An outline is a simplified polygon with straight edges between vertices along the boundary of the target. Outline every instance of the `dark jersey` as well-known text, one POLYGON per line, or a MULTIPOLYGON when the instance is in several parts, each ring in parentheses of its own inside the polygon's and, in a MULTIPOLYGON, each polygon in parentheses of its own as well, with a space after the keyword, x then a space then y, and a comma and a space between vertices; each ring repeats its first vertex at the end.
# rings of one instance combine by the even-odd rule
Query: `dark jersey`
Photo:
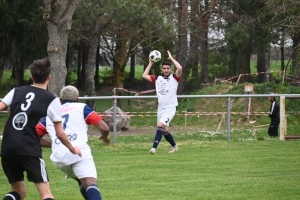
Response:
POLYGON ((1 155, 26 155, 40 157, 42 156, 42 151, 40 145, 39 137, 36 132, 35 127, 41 118, 50 114, 53 121, 61 121, 60 112, 60 103, 58 99, 51 93, 41 88, 36 87, 32 86, 21 86, 23 87, 15 88, 9 92, 2 101, 7 105, 10 106, 10 116, 5 126, 2 143, 1 151, 1 155), (50 108, 50 104, 52 107, 50 108), (58 103, 58 109, 57 106, 58 103))

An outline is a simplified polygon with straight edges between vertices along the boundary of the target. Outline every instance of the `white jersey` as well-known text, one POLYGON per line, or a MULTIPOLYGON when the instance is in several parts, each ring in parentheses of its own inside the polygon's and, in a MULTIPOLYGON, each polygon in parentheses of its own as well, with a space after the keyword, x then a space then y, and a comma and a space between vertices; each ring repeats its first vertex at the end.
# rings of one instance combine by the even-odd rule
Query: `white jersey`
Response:
POLYGON ((50 157, 52 161, 56 166, 61 167, 66 166, 87 158, 92 158, 91 150, 87 143, 88 139, 87 130, 88 132, 88 124, 94 124, 102 118, 94 112, 90 107, 83 103, 72 103, 66 102, 61 107, 61 113, 63 121, 63 127, 69 139, 73 146, 79 147, 82 153, 82 158, 70 152, 68 148, 63 145, 56 135, 54 125, 51 120, 47 117, 42 120, 38 126, 40 127, 37 131, 40 136, 43 136, 46 131, 51 138, 52 142, 52 153, 50 157), (41 132, 41 127, 47 130, 41 132))
POLYGON ((178 86, 179 78, 175 78, 176 76, 177 75, 173 74, 166 78, 162 76, 155 76, 155 80, 154 77, 153 75, 151 78, 153 83, 155 81, 156 87, 156 91, 158 98, 158 109, 162 108, 166 108, 175 107, 178 105, 177 94, 177 90, 178 86))

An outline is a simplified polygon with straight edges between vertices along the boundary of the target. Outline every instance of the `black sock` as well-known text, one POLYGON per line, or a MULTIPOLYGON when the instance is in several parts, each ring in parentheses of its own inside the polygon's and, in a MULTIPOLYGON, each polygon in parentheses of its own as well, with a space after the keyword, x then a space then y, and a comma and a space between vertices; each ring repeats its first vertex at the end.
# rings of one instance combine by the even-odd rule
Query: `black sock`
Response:
POLYGON ((175 142, 173 137, 170 132, 165 132, 163 133, 166 140, 170 143, 172 147, 176 146, 176 142, 175 142))
POLYGON ((3 199, 4 200, 20 200, 21 198, 20 194, 14 191, 7 193, 3 199))

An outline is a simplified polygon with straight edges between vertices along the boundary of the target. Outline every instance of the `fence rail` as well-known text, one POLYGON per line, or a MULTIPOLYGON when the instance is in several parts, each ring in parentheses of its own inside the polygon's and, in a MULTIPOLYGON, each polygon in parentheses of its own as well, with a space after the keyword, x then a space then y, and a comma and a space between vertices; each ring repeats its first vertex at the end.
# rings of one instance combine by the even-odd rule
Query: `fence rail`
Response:
MULTIPOLYGON (((285 99, 300 99, 300 94, 247 94, 237 95, 231 94, 227 94, 225 95, 179 95, 176 97, 181 98, 226 98, 227 100, 227 112, 222 112, 222 113, 227 115, 227 140, 229 143, 230 139, 230 123, 231 117, 230 117, 233 112, 231 112, 231 108, 230 104, 231 98, 242 98, 257 97, 255 98, 264 97, 280 97, 280 140, 285 140, 286 130, 286 120, 285 103, 285 99)), ((116 118, 117 114, 116 110, 117 106, 117 100, 120 99, 150 99, 157 98, 157 96, 156 95, 148 96, 141 96, 137 95, 139 96, 105 96, 83 97, 79 97, 80 100, 93 100, 108 99, 112 99, 113 101, 113 143, 115 144, 117 143, 116 124, 116 118)))

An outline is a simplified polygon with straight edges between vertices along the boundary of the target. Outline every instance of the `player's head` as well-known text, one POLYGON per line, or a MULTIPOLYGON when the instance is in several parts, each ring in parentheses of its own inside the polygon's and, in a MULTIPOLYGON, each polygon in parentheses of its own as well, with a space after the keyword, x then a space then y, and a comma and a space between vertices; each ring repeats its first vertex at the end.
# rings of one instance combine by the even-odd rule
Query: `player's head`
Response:
POLYGON ((172 64, 169 62, 163 62, 162 65, 162 72, 164 77, 169 77, 172 71, 172 64))
MULTIPOLYGON (((273 102, 274 101, 276 100, 275 97, 276 96, 269 96, 268 99, 273 102)), ((276 93, 271 93, 269 94, 274 95, 276 93)))
POLYGON ((51 64, 49 60, 49 58, 46 58, 42 59, 34 60, 32 64, 29 67, 30 71, 32 76, 33 82, 38 83, 44 83, 48 80, 51 70, 51 64))
POLYGON ((79 93, 76 87, 69 85, 67 86, 66 86, 62 89, 60 93, 60 97, 61 101, 78 101, 79 93))

